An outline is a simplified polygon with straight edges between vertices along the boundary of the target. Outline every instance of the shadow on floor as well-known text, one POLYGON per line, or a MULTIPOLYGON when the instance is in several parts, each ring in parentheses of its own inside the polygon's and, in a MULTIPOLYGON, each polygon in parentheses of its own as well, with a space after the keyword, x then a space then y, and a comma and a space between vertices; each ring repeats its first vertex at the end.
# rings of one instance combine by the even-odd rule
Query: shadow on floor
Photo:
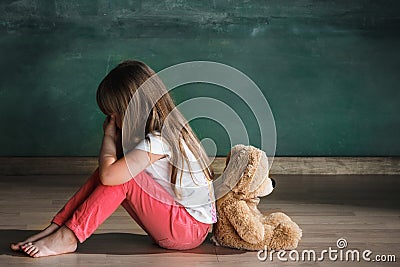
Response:
MULTIPOLYGON (((155 254, 176 253, 176 252, 198 254, 226 255, 241 254, 246 252, 244 251, 214 246, 210 240, 210 234, 202 245, 194 249, 182 251, 169 250, 161 248, 152 242, 152 241, 147 235, 143 235, 127 233, 103 233, 101 234, 95 234, 83 243, 78 245, 77 254, 98 254, 121 255, 155 254)), ((1 241, 0 246, 0 255, 20 256, 25 258, 25 254, 21 252, 15 252, 10 249, 10 243, 16 241, 23 240, 27 237, 37 233, 37 231, 29 230, 24 230, 10 229, 8 230, 0 230, 1 241)))
POLYGON ((270 203, 274 201, 293 203, 326 204, 359 206, 392 209, 398 209, 400 204, 400 199, 397 194, 400 190, 400 175, 302 175, 275 175, 276 187, 272 194, 261 199, 261 203, 270 203))

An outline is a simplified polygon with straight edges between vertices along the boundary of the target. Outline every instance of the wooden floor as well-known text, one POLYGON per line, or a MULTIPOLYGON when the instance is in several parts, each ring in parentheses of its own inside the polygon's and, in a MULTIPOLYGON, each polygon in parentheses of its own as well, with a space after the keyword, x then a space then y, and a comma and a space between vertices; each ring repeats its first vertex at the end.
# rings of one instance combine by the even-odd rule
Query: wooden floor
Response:
POLYGON ((8 247, 10 242, 20 240, 46 226, 54 214, 73 193, 86 178, 81 175, 38 175, 34 176, 0 176, 0 266, 158 266, 315 266, 398 266, 400 242, 400 176, 276 176, 277 187, 273 194, 262 199, 259 207, 263 212, 274 211, 283 211, 292 217, 303 230, 303 238, 298 249, 300 253, 306 249, 313 249, 319 252, 330 247, 337 249, 336 240, 344 237, 348 243, 347 249, 371 250, 374 254, 395 254, 397 262, 393 263, 330 261, 328 257, 319 262, 280 262, 276 257, 272 262, 268 260, 264 262, 258 261, 256 252, 247 252, 213 246, 208 240, 201 246, 193 250, 183 252, 169 251, 155 246, 145 234, 133 221, 123 209, 118 209, 101 227, 96 233, 83 244, 79 245, 77 252, 72 254, 36 259, 29 258, 20 253, 12 252, 8 247))

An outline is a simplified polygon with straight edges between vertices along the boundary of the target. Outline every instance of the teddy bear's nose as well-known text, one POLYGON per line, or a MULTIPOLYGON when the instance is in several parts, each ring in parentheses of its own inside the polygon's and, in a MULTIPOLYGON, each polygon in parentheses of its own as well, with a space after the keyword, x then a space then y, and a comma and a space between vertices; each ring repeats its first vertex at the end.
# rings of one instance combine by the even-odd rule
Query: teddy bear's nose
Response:
POLYGON ((275 188, 275 184, 276 184, 275 180, 273 178, 269 178, 271 179, 273 188, 275 188))

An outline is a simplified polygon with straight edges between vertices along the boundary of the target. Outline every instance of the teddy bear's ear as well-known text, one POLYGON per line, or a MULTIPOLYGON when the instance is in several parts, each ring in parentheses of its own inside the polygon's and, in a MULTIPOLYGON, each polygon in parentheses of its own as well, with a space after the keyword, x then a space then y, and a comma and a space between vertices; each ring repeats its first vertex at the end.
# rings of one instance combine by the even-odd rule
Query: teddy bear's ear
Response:
POLYGON ((257 153, 259 157, 253 157, 259 162, 253 162, 254 166, 256 166, 256 170, 252 179, 249 186, 249 192, 253 192, 258 189, 268 176, 268 159, 264 151, 257 149, 256 149, 251 152, 253 153, 257 153))
POLYGON ((225 167, 223 174, 222 172, 223 180, 224 184, 232 190, 240 180, 247 166, 248 160, 248 155, 244 145, 235 145, 231 150, 227 158, 227 163, 225 167))

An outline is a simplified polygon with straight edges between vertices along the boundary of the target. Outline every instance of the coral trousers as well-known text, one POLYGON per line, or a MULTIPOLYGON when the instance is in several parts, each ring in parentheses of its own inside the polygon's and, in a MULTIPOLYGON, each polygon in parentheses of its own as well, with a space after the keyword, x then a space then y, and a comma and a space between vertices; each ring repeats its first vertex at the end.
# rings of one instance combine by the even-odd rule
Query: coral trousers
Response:
POLYGON ((130 215, 147 233, 154 241, 155 243, 164 248, 181 250, 194 248, 200 245, 206 237, 209 231, 210 225, 198 221, 189 214, 184 207, 176 203, 172 197, 147 173, 144 171, 129 181, 123 184, 114 186, 107 186, 100 183, 99 176, 98 168, 89 178, 86 182, 65 205, 53 219, 52 222, 60 226, 64 225, 73 231, 78 240, 82 242, 88 238, 121 204, 130 215))

